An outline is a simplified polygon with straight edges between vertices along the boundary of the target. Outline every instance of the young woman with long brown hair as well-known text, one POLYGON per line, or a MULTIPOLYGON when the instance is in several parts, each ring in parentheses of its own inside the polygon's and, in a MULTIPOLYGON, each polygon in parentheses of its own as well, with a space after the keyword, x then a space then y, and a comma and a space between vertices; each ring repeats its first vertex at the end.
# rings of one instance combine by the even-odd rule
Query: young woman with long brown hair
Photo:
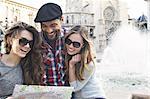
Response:
POLYGON ((37 84, 35 85, 41 84, 42 80, 43 73, 42 62, 42 58, 40 48, 41 44, 41 40, 38 32, 34 27, 27 24, 23 22, 18 22, 8 29, 5 34, 5 46, 6 52, 5 54, 1 54, 0 61, 0 99, 4 99, 8 96, 12 95, 15 84, 27 84, 25 85, 32 84, 37 84))

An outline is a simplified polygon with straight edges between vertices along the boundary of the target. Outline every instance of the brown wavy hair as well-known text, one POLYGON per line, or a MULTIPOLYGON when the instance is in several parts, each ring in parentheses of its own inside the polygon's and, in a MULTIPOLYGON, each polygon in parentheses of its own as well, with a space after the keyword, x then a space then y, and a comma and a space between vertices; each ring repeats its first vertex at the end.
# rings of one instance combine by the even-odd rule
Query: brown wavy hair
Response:
MULTIPOLYGON (((80 34, 83 40, 83 49, 82 47, 80 52, 81 56, 81 62, 76 64, 74 65, 76 65, 75 68, 75 73, 76 77, 79 81, 84 80, 83 73, 84 69, 89 68, 84 64, 87 64, 91 62, 92 60, 94 63, 95 54, 93 52, 93 45, 91 41, 89 40, 88 36, 88 32, 86 28, 86 27, 78 25, 74 27, 73 27, 69 32, 67 36, 64 38, 67 39, 70 35, 75 34, 80 34)), ((66 74, 67 80, 69 77, 69 62, 72 56, 71 56, 68 54, 66 54, 65 57, 66 74)), ((65 48, 66 50, 66 47, 65 48)))
POLYGON ((24 80, 24 84, 41 84, 42 82, 42 78, 44 73, 43 71, 41 50, 40 48, 42 41, 42 40, 38 32, 34 27, 23 22, 18 22, 15 24, 7 30, 6 29, 5 40, 5 44, 6 54, 9 54, 12 47, 11 43, 10 45, 10 40, 21 33, 21 31, 26 30, 30 32, 31 34, 32 32, 33 38, 33 45, 31 49, 24 58, 21 59, 20 63, 22 68, 24 80))

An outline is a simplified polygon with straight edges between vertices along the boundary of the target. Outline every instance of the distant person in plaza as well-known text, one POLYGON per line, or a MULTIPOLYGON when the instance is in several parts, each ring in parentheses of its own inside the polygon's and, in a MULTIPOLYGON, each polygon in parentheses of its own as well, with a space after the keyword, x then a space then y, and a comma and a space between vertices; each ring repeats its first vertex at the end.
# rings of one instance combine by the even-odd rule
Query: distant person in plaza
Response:
POLYGON ((0 29, 0 51, 1 53, 1 48, 3 40, 3 36, 4 34, 2 29, 0 29))
POLYGON ((27 84, 25 85, 32 84, 37 84, 35 85, 41 84, 43 75, 42 62, 42 58, 40 50, 41 40, 38 31, 33 27, 23 22, 19 22, 15 24, 7 30, 4 37, 6 38, 4 40, 6 52, 5 54, 1 54, 0 59, 0 99, 4 99, 7 97, 12 95, 13 91, 14 88, 16 84, 27 84))
POLYGON ((47 3, 42 6, 37 13, 36 17, 34 21, 41 24, 41 34, 43 41, 42 46, 43 64, 44 62, 45 74, 44 79, 43 81, 45 85, 52 86, 63 86, 66 84, 64 78, 65 71, 64 64, 65 66, 64 55, 64 41, 65 29, 62 28, 63 17, 62 16, 62 10, 60 6, 56 4, 52 3, 47 3))
POLYGON ((101 99, 105 99, 105 95, 101 85, 100 84, 97 79, 95 73, 96 68, 94 60, 95 55, 94 54, 92 49, 92 43, 88 38, 88 32, 85 27, 79 25, 74 27, 68 32, 68 34, 65 39, 65 45, 67 53, 65 57, 65 63, 67 70, 66 69, 66 74, 68 78, 70 86, 74 87, 74 90, 73 99, 86 99, 84 98, 92 99, 96 99, 94 98, 101 99))
POLYGON ((141 29, 145 29, 143 28, 147 29, 147 18, 143 13, 138 19, 137 21, 139 22, 139 26, 141 29))

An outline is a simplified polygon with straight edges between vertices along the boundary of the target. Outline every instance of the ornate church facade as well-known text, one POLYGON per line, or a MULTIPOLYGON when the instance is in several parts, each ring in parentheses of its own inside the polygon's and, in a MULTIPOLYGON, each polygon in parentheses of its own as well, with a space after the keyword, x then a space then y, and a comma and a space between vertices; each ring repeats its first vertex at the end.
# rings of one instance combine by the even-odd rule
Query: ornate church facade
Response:
POLYGON ((64 14, 64 27, 69 28, 70 28, 75 25, 85 25, 87 28, 89 32, 89 36, 93 41, 97 52, 102 51, 106 47, 109 42, 110 38, 111 40, 111 35, 113 35, 113 34, 121 24, 127 24, 128 22, 127 5, 123 2, 119 0, 66 0, 66 10, 64 14))

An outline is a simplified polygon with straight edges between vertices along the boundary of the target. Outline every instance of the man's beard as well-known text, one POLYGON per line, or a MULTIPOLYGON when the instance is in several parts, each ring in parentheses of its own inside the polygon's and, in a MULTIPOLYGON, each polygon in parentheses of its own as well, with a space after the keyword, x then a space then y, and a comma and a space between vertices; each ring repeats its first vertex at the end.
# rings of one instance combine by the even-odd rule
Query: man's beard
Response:
POLYGON ((58 37, 60 32, 60 30, 59 29, 54 29, 51 33, 54 33, 53 36, 49 36, 49 33, 45 31, 42 31, 44 33, 44 36, 48 39, 50 40, 56 40, 58 37), (54 36, 54 37, 53 37, 54 36))

